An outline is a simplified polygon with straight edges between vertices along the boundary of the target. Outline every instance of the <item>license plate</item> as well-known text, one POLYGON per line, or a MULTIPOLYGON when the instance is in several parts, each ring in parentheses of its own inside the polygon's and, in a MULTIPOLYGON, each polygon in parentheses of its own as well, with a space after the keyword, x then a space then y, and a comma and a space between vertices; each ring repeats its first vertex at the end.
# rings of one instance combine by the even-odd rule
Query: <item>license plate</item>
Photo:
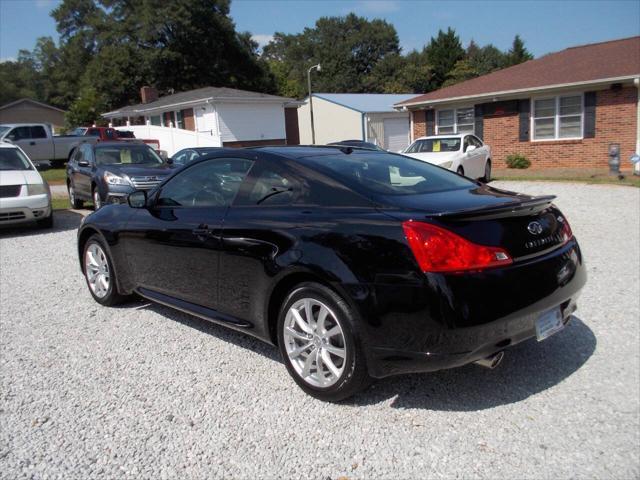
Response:
POLYGON ((554 334, 563 329, 564 325, 560 309, 559 307, 542 314, 536 321, 536 335, 538 341, 542 341, 554 334))

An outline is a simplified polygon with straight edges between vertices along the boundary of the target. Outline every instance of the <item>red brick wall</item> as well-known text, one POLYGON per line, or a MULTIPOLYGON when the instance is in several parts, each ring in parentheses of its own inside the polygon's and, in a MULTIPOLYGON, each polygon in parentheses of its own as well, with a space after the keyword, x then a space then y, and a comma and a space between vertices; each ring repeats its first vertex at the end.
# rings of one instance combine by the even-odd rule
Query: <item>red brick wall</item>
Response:
MULTIPOLYGON (((507 155, 517 153, 525 155, 531 162, 531 169, 555 168, 608 168, 608 143, 620 143, 621 165, 627 164, 636 147, 637 97, 638 93, 636 87, 626 87, 616 91, 610 89, 598 91, 596 97, 596 137, 579 140, 568 140, 525 142, 519 142, 519 119, 517 114, 488 117, 484 117, 484 142, 491 146, 494 168, 504 168, 507 155)), ((426 125, 424 111, 415 111, 414 116, 414 138, 424 134, 426 125)))
POLYGON ((423 110, 412 111, 413 119, 413 138, 416 139, 426 135, 426 112, 423 110))

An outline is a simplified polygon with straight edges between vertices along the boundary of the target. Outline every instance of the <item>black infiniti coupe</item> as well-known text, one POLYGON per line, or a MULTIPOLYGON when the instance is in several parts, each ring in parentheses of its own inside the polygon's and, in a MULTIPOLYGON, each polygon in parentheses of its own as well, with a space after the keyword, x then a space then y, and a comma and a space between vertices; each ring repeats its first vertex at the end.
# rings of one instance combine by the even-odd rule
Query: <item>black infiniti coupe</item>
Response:
POLYGON ((346 147, 267 147, 255 149, 221 149, 180 169, 150 192, 136 191, 128 196, 128 204, 106 206, 86 217, 78 233, 78 257, 92 297, 102 305, 113 305, 133 294, 236 329, 278 346, 288 371, 303 390, 320 399, 336 401, 348 397, 369 384, 372 379, 408 372, 428 372, 472 363, 493 367, 501 360, 505 348, 530 338, 544 339, 562 329, 576 308, 576 299, 587 278, 582 255, 566 218, 552 203, 553 197, 534 197, 495 189, 426 163, 396 154, 346 147))

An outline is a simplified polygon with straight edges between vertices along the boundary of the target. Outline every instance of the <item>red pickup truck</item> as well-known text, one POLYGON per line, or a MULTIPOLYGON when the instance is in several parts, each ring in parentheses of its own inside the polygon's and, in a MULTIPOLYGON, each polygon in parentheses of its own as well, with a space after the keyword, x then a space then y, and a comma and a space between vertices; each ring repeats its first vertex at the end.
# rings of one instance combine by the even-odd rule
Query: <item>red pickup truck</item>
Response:
MULTIPOLYGON (((98 137, 102 141, 127 141, 136 140, 134 133, 130 131, 117 130, 110 127, 88 127, 82 136, 98 137)), ((160 151, 160 144, 159 140, 151 139, 137 139, 150 146, 156 151, 160 151)))

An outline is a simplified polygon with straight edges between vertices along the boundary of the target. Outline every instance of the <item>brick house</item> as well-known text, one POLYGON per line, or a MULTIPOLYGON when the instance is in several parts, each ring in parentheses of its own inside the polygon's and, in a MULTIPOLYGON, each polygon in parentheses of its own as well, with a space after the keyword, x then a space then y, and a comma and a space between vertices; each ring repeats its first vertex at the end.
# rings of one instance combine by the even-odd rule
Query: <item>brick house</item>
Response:
POLYGON ((640 147, 640 36, 624 39, 573 47, 410 99, 394 105, 398 109, 411 111, 412 140, 421 136, 459 132, 473 132, 491 146, 495 168, 504 168, 507 154, 522 153, 532 161, 531 168, 607 168, 609 143, 619 143, 622 166, 629 166, 628 160, 640 147))

